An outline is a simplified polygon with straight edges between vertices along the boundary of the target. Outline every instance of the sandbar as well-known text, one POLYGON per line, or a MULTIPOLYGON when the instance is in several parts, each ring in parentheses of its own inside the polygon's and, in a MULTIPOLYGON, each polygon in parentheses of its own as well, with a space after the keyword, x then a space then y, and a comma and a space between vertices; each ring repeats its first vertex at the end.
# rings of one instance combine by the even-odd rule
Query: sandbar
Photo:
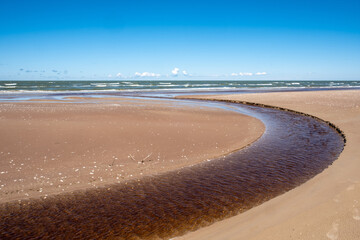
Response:
POLYGON ((258 139, 266 128, 260 120, 228 110, 188 103, 181 104, 173 101, 124 98, 82 98, 77 97, 60 100, 37 99, 30 101, 0 103, 0 203, 9 201, 48 196, 54 194, 126 182, 131 179, 139 178, 189 166, 224 155, 244 147, 258 139))

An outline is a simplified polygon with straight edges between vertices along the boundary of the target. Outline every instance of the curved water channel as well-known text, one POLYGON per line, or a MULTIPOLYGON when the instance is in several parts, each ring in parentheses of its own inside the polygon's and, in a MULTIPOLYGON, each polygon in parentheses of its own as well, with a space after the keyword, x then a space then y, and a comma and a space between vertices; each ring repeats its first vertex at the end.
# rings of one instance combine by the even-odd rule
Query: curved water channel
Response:
POLYGON ((129 239, 165 239, 186 233, 254 207, 303 183, 322 171, 335 161, 344 147, 344 140, 332 127, 321 121, 295 113, 269 108, 230 103, 217 103, 226 108, 258 118, 266 124, 266 131, 260 139, 248 147, 224 157, 166 173, 131 181, 126 184, 116 184, 101 188, 58 195, 46 199, 26 200, 19 202, 11 202, 0 205, 0 239, 15 238, 25 239, 32 238, 73 238, 83 239, 106 238, 129 239))

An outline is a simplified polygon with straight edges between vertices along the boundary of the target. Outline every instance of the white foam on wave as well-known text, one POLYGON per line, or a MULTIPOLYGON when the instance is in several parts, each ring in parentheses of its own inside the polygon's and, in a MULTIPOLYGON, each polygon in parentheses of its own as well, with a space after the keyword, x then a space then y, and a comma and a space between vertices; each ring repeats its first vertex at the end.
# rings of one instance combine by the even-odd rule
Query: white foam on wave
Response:
POLYGON ((194 84, 190 86, 197 87, 206 87, 215 86, 219 86, 219 84, 194 84))
POLYGON ((248 86, 272 86, 271 82, 270 84, 260 83, 258 84, 245 84, 248 86))
POLYGON ((19 94, 26 93, 31 94, 31 93, 35 94, 42 93, 48 94, 50 93, 61 94, 72 93, 72 94, 77 92, 86 93, 106 92, 114 92, 125 91, 122 89, 101 89, 97 90, 75 90, 77 91, 71 90, 55 90, 57 91, 51 90, 4 90, 0 91, 0 95, 3 94, 19 94))
POLYGON ((0 86, 0 88, 4 88, 8 89, 11 88, 12 89, 17 87, 13 85, 8 85, 10 86, 0 86))
POLYGON ((173 87, 184 86, 182 85, 170 84, 172 85, 163 85, 158 87, 173 87))
POLYGON ((108 83, 99 82, 97 83, 89 83, 92 85, 106 85, 108 83))

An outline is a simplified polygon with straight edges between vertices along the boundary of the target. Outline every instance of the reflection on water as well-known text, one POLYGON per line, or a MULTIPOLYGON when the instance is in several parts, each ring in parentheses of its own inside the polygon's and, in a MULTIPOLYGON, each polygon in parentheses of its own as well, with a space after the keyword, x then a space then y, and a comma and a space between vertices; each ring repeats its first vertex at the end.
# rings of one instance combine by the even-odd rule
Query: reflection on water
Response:
POLYGON ((0 238, 70 238, 91 239, 95 238, 146 239, 169 238, 210 224, 221 219, 240 213, 299 185, 325 169, 337 158, 343 148, 343 139, 325 123, 297 114, 252 106, 228 105, 232 107, 237 106, 239 111, 248 113, 263 120, 267 127, 265 134, 251 146, 222 158, 175 171, 122 184, 116 184, 102 188, 59 195, 44 199, 8 203, 0 205, 0 238))

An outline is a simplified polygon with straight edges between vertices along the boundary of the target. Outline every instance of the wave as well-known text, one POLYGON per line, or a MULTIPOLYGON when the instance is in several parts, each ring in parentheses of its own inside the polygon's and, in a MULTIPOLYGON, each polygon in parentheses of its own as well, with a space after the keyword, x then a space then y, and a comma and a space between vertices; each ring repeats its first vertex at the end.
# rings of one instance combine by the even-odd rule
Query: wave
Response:
POLYGON ((0 88, 16 88, 16 86, 14 85, 9 85, 5 86, 0 86, 0 88))
POLYGON ((192 91, 196 92, 217 91, 253 91, 260 90, 267 91, 280 90, 321 89, 325 88, 332 89, 336 88, 343 89, 360 88, 360 81, 169 81, 171 80, 155 81, 98 81, 9 81, 0 82, 0 94, 27 93, 50 93, 61 94, 71 93, 73 94, 77 92, 82 93, 120 92, 154 92, 159 91, 159 93, 167 91, 170 92, 185 92, 187 93, 192 91))
POLYGON ((137 91, 145 92, 152 91, 150 92, 163 91, 185 91, 189 92, 194 91, 204 91, 236 89, 240 91, 243 90, 250 90, 261 89, 266 90, 287 89, 291 90, 311 88, 321 89, 342 88, 344 89, 359 88, 360 86, 353 86, 347 85, 339 86, 335 85, 331 86, 298 86, 296 87, 291 85, 285 86, 274 86, 264 87, 258 88, 250 86, 236 87, 238 86, 216 87, 195 87, 183 85, 183 87, 169 88, 139 88, 147 85, 137 85, 135 84, 131 87, 138 87, 133 89, 129 88, 122 88, 100 89, 95 88, 91 89, 73 89, 69 90, 61 89, 34 90, 26 89, 17 89, 16 90, 17 86, 0 86, 1 90, 0 89, 0 94, 19 93, 72 93, 79 92, 84 93, 89 92, 87 93, 106 92, 130 92, 134 91, 139 92, 137 91), (10 88, 12 90, 6 90, 10 88))

